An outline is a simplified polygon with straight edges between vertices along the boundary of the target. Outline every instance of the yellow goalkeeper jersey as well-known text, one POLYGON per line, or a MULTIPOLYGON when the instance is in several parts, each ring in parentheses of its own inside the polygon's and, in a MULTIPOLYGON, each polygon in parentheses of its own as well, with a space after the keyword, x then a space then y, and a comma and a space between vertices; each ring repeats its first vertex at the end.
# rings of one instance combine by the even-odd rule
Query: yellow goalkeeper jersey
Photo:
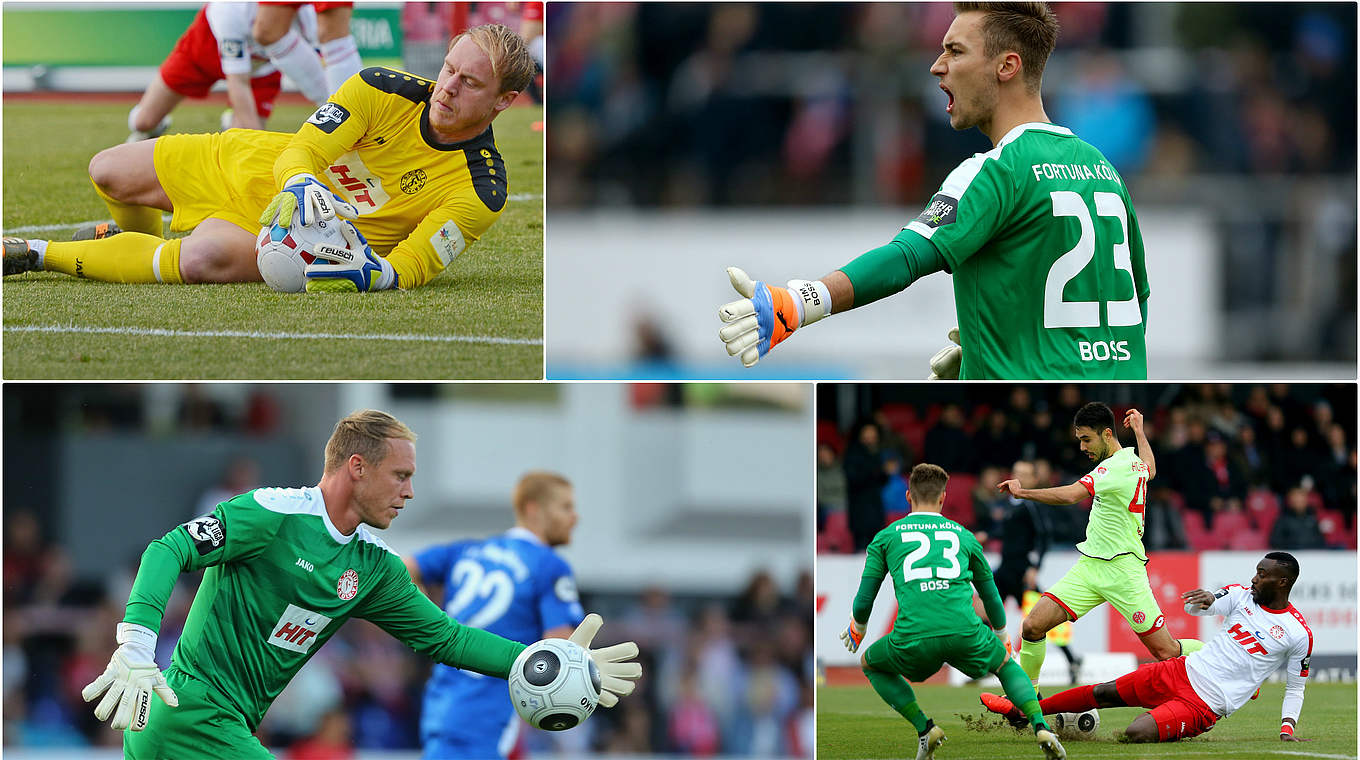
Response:
MULTIPOLYGON (((292 135, 274 135, 287 142, 273 164, 273 177, 277 189, 298 172, 312 173, 359 210, 356 225, 375 252, 388 258, 398 275, 398 287, 408 288, 424 284, 448 266, 456 255, 480 238, 502 212, 508 197, 506 171, 491 128, 471 140, 451 144, 439 142, 429 125, 428 112, 434 81, 389 68, 371 67, 350 78, 292 135)), ((265 139, 270 133, 251 133, 265 139)))

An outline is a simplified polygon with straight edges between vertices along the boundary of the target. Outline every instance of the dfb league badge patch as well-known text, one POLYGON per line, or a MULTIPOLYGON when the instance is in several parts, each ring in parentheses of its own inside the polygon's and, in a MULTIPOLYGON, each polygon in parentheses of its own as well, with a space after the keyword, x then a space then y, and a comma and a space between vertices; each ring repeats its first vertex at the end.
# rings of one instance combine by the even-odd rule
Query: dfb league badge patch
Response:
POLYGON ((358 576, 356 571, 352 568, 346 570, 341 576, 337 584, 337 591, 339 599, 347 601, 352 599, 356 596, 358 588, 358 576))

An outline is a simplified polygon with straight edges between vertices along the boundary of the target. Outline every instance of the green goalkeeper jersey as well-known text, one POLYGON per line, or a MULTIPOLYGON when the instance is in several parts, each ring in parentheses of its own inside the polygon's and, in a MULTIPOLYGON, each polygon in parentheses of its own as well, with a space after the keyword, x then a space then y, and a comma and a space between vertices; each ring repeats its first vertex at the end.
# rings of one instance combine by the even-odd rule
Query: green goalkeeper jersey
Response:
POLYGON ((950 173, 924 212, 905 228, 930 240, 948 264, 952 277, 963 355, 959 379, 1000 379, 1143 380, 1148 376, 1143 309, 1149 294, 1142 239, 1133 205, 1123 180, 1098 150, 1077 138, 1070 130, 1053 124, 1031 123, 1014 127, 991 151, 971 156, 950 173))
POLYGON ((856 619, 866 620, 884 576, 891 575, 898 608, 892 634, 893 639, 912 639, 953 635, 973 631, 983 624, 973 608, 973 587, 977 586, 985 601, 989 595, 982 587, 990 586, 990 597, 996 596, 992 572, 984 556, 983 549, 970 530, 936 512, 914 512, 881 530, 867 548, 863 577, 853 606, 856 619))
POLYGON ((1121 554, 1131 554, 1145 563, 1148 561, 1142 542, 1144 526, 1148 468, 1132 447, 1124 447, 1104 460, 1079 481, 1094 498, 1088 521, 1086 539, 1075 547, 1086 556, 1109 560, 1121 554))
POLYGON ((182 671, 209 684, 236 710, 253 732, 270 704, 302 665, 352 616, 370 620, 412 648, 440 662, 503 678, 524 645, 458 624, 417 589, 399 557, 363 524, 351 535, 341 534, 329 519, 320 488, 259 489, 223 502, 212 513, 179 526, 147 547, 123 619, 158 631, 166 604, 179 573, 206 568, 172 659, 182 671))

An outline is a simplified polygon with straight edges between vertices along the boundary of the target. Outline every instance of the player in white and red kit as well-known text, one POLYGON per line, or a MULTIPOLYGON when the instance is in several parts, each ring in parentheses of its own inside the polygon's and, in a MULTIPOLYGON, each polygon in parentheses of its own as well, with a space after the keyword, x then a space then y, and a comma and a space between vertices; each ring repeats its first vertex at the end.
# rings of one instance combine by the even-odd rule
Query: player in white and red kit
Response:
MULTIPOLYGON (((1223 634, 1206 642, 1204 648, 1189 655, 1146 665, 1114 681, 1066 690, 1040 701, 1042 713, 1077 712, 1106 707, 1140 706, 1152 709, 1136 717, 1124 733, 1133 742, 1174 741, 1207 732, 1217 721, 1242 707, 1273 672, 1286 666, 1286 685, 1279 738, 1284 741, 1301 741, 1294 734, 1303 703, 1304 681, 1308 673, 1313 641, 1309 626, 1287 597, 1300 572, 1296 558, 1285 552, 1270 552, 1259 562, 1249 588, 1234 583, 1212 592, 1201 588, 1181 594, 1190 615, 1225 615, 1223 634)), ((1017 711, 1010 701, 993 694, 983 694, 983 704, 991 711, 1009 715, 1017 711)))
POLYGON ((232 116, 227 126, 263 129, 281 89, 281 71, 289 75, 309 100, 321 105, 334 90, 328 87, 322 61, 313 46, 318 38, 317 14, 310 5, 298 13, 285 37, 269 48, 254 43, 250 34, 259 5, 252 2, 215 2, 204 5, 160 68, 157 75, 129 115, 130 143, 159 136, 169 124, 168 114, 185 98, 205 98, 214 84, 225 79, 232 116))

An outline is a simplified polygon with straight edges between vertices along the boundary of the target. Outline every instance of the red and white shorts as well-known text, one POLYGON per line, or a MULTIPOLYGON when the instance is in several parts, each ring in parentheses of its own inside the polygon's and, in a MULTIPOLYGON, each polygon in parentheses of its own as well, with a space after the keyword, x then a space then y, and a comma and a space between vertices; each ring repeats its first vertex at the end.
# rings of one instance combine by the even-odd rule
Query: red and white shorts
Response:
MULTIPOLYGON (((225 79, 218 44, 210 29, 204 9, 200 9, 191 25, 181 37, 170 54, 160 67, 160 77, 172 91, 189 98, 205 98, 214 83, 225 79)), ((258 116, 262 119, 268 119, 281 88, 281 74, 276 71, 265 76, 251 78, 251 84, 258 116)))
POLYGON ((1184 656, 1141 666, 1133 672, 1116 679, 1114 683, 1121 699, 1128 705, 1150 708, 1149 713, 1156 722, 1160 741, 1169 741, 1196 736, 1210 730, 1219 718, 1192 688, 1186 673, 1184 656))

